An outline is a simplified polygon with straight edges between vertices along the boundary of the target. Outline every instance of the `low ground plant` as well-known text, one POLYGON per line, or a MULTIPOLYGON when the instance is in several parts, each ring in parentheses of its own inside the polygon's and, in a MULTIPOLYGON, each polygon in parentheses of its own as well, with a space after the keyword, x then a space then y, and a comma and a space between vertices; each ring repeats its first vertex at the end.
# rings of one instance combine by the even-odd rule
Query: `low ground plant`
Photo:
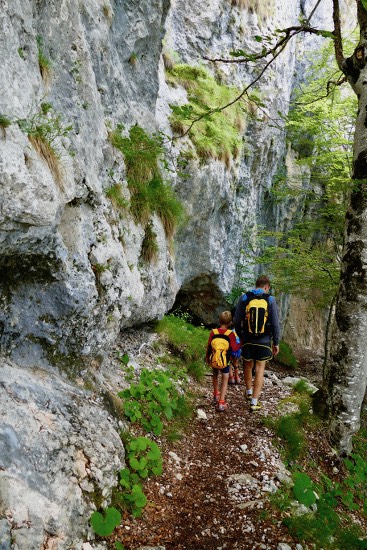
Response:
POLYGON ((279 349, 279 353, 276 357, 274 361, 292 369, 296 369, 298 367, 298 363, 291 346, 285 341, 280 341, 279 349))
MULTIPOLYGON (((202 363, 204 372, 204 365, 207 341, 208 341, 209 331, 203 327, 199 326, 195 326, 188 322, 182 317, 170 314, 165 316, 157 323, 155 328, 156 332, 162 336, 170 349, 177 355, 183 359, 187 365, 191 363, 202 363)), ((192 368, 197 368, 197 365, 192 368)), ((202 376, 202 372, 199 377, 202 376)))
POLYGON ((285 486, 270 498, 270 503, 283 513, 283 522, 289 529, 290 533, 302 543, 315 545, 326 550, 343 549, 367 549, 367 539, 360 522, 356 521, 356 513, 366 521, 367 517, 367 462, 365 452, 367 441, 367 430, 363 429, 354 439, 354 452, 347 458, 342 460, 339 467, 343 473, 336 481, 325 474, 323 460, 318 463, 307 460, 308 440, 315 426, 322 422, 310 413, 310 399, 307 395, 307 388, 302 384, 292 399, 293 403, 299 403, 299 411, 291 414, 287 414, 270 423, 276 433, 281 451, 292 474, 293 486, 285 486), (302 504, 305 508, 299 509, 302 504))
POLYGON ((162 434, 165 421, 171 421, 174 417, 179 415, 180 408, 185 400, 185 396, 180 394, 175 384, 169 375, 161 369, 147 370, 149 369, 143 369, 140 374, 139 382, 130 384, 130 387, 122 391, 118 394, 123 400, 123 407, 125 415, 131 422, 141 425, 144 430, 157 436, 162 434))

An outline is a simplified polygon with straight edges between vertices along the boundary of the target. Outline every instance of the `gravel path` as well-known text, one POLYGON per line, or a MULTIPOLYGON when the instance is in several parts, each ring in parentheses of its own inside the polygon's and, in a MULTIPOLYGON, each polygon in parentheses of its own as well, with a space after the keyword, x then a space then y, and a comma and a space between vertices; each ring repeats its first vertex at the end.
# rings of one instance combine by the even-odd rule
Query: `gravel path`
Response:
POLYGON ((146 546, 177 550, 202 549, 260 549, 303 548, 290 538, 278 515, 268 507, 267 497, 281 486, 281 481, 287 473, 272 442, 273 434, 263 423, 262 416, 274 415, 280 399, 291 393, 290 389, 281 382, 281 374, 271 365, 267 371, 262 397, 262 413, 251 413, 243 395, 244 386, 229 386, 227 398, 230 407, 223 413, 216 412, 211 400, 211 377, 207 377, 197 399, 198 416, 193 419, 184 440, 164 450, 164 474, 158 478, 150 479, 144 488, 149 501, 142 517, 135 519, 126 514, 114 540, 121 541, 127 550, 134 550, 146 546))

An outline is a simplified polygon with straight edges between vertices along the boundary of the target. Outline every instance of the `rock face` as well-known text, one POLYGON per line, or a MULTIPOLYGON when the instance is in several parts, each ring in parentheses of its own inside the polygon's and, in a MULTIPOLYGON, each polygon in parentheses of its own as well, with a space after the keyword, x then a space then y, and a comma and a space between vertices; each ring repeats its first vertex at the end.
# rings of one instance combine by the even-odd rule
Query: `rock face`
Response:
MULTIPOLYGON (((149 133, 159 129, 170 134, 169 103, 185 103, 186 91, 167 85, 161 58, 163 37, 165 51, 173 52, 182 62, 192 65, 202 63, 202 55, 228 56, 230 49, 244 46, 254 52, 259 47, 252 36, 296 23, 299 12, 296 3, 273 2, 267 13, 248 10, 224 0, 218 0, 208 8, 205 2, 169 1, 154 2, 102 4, 87 0, 81 8, 72 3, 5 2, 1 16, 2 32, 0 45, 5 61, 0 68, 3 90, 0 113, 13 123, 0 133, 1 166, 0 241, 1 302, 0 315, 1 346, 20 365, 51 364, 73 353, 84 358, 101 353, 121 329, 155 319, 171 308, 177 296, 205 322, 215 322, 219 310, 225 306, 224 296, 238 283, 239 267, 253 280, 253 267, 249 260, 259 223, 266 215, 268 224, 276 223, 276 213, 264 210, 264 200, 284 151, 284 133, 269 122, 278 109, 286 113, 292 85, 295 43, 287 48, 259 83, 259 91, 267 101, 262 123, 248 118, 243 136, 243 154, 229 166, 218 160, 189 160, 184 179, 176 170, 175 160, 188 140, 176 141, 171 152, 174 172, 167 173, 188 213, 188 220, 176 235, 174 249, 168 242, 159 218, 151 216, 159 251, 155 262, 147 263, 140 257, 145 228, 126 211, 119 211, 105 194, 109 187, 120 183, 128 200, 124 158, 111 144, 108 133, 120 123, 128 128, 137 123, 149 133), (29 129, 43 127, 48 123, 54 126, 54 145, 60 158, 56 171, 28 137, 29 129), (42 110, 46 101, 54 110, 45 114, 42 110), (55 131, 56 117, 62 120, 55 131)), ((220 68, 227 83, 241 88, 258 74, 248 67, 224 65, 220 68)))
MULTIPOLYGON (((265 11, 258 2, 247 1, 248 8, 233 0, 198 1, 180 0, 99 1, 1 0, 0 21, 1 78, 0 115, 0 348, 5 357, 0 368, 2 423, 0 489, 2 504, 0 526, 2 548, 37 548, 81 548, 96 493, 108 499, 124 454, 116 425, 99 402, 92 401, 84 391, 60 376, 58 369, 75 379, 110 347, 121 330, 161 317, 178 299, 206 322, 215 322, 219 310, 226 305, 225 296, 242 276, 253 280, 254 270, 251 260, 259 224, 283 228, 284 215, 267 201, 274 174, 286 154, 284 131, 271 123, 278 110, 286 113, 292 88, 296 43, 289 45, 258 84, 259 93, 266 101, 262 112, 248 106, 262 121, 247 116, 240 157, 227 165, 222 160, 189 158, 182 176, 176 162, 182 150, 191 145, 187 137, 166 146, 169 170, 166 174, 186 208, 187 220, 177 233, 173 244, 167 237, 160 218, 154 213, 150 220, 157 239, 158 251, 155 261, 148 262, 141 256, 146 227, 127 210, 118 209, 105 191, 119 185, 126 200, 131 198, 123 155, 111 145, 110 134, 121 123, 128 130, 137 124, 149 133, 159 130, 170 136, 170 104, 183 105, 186 101, 186 89, 166 83, 162 54, 163 47, 189 66, 202 63, 203 56, 228 56, 230 49, 241 48, 257 51, 261 48, 253 36, 298 23, 299 3, 270 0, 265 11), (52 147, 44 149, 38 138, 41 134, 52 147)), ((208 62, 206 66, 228 84, 241 89, 259 74, 247 65, 225 65, 218 71, 208 62)))
POLYGON ((56 375, 51 375, 42 368, 20 368, 8 361, 1 363, 0 375, 1 396, 0 457, 1 470, 0 474, 1 524, 1 548, 55 548, 59 549, 81 548, 80 535, 86 532, 87 522, 93 509, 106 502, 117 482, 116 472, 124 463, 124 450, 117 432, 118 424, 88 393, 69 384, 56 375))

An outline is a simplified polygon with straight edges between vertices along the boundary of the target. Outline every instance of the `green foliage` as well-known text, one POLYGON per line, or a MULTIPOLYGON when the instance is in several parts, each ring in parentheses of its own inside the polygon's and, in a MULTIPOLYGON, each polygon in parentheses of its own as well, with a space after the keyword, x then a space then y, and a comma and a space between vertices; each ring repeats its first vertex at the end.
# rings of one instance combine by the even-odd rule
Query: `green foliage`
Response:
POLYGON ((206 370, 204 362, 196 360, 197 361, 192 361, 188 363, 187 367, 187 371, 189 375, 197 381, 200 382, 202 381, 206 373, 206 370))
POLYGON ((38 138, 56 149, 56 141, 59 139, 67 136, 73 128, 72 125, 65 125, 62 119, 62 115, 55 110, 51 103, 43 102, 40 105, 38 110, 31 116, 25 119, 17 119, 17 122, 21 130, 30 137, 38 138))
POLYGON ((275 359, 276 362, 290 368, 295 369, 299 366, 296 358, 290 345, 284 341, 280 341, 279 346, 279 352, 275 359))
MULTIPOLYGON (((314 542, 327 549, 340 548, 348 548, 352 549, 367 548, 367 540, 362 540, 360 531, 357 526, 348 527, 343 512, 340 516, 339 508, 341 504, 351 512, 359 508, 355 498, 362 498, 366 496, 366 474, 367 462, 359 457, 354 457, 352 470, 342 483, 334 483, 327 477, 323 475, 323 485, 315 484, 306 473, 295 472, 293 475, 294 485, 292 490, 294 495, 299 502, 307 507, 315 505, 314 511, 304 515, 294 515, 284 519, 284 523, 288 526, 292 534, 296 535, 301 541, 314 542), (364 494, 360 495, 355 489, 356 485, 364 488, 364 494)), ((351 462, 346 459, 346 463, 351 462)))
POLYGON ((130 467, 134 471, 139 474, 140 478, 145 478, 151 475, 157 476, 162 474, 162 461, 160 449, 156 443, 146 437, 138 437, 131 440, 127 446, 127 455, 130 467))
POLYGON ((131 195, 130 209, 135 221, 146 225, 149 221, 152 214, 156 213, 161 219, 167 236, 172 237, 178 224, 184 220, 184 208, 176 196, 170 184, 163 179, 159 163, 163 163, 164 167, 169 168, 164 158, 163 140, 161 135, 155 134, 150 136, 140 127, 136 125, 129 130, 129 138, 123 135, 123 127, 119 125, 110 135, 112 145, 121 151, 125 160, 128 185, 131 195))
POLYGON ((128 467, 121 470, 119 474, 119 481, 121 492, 115 495, 119 501, 128 507, 134 517, 139 517, 148 500, 143 492, 142 480, 152 475, 157 476, 161 475, 163 468, 161 454, 159 447, 155 442, 146 437, 141 436, 134 438, 128 438, 125 444, 128 467))
POLYGON ((42 102, 36 112, 28 118, 22 119, 17 119, 16 122, 21 130, 27 135, 34 148, 39 154, 45 160, 57 183, 62 187, 63 179, 63 173, 60 161, 62 150, 61 139, 67 136, 73 128, 71 125, 65 125, 59 112, 58 114, 49 102, 42 102))
POLYGON ((108 536, 112 533, 115 528, 121 521, 121 516, 120 512, 116 509, 112 507, 108 507, 105 511, 105 516, 98 512, 93 512, 90 521, 92 527, 97 534, 101 536, 108 536))
POLYGON ((309 395, 299 395, 287 400, 288 401, 296 403, 298 407, 298 411, 293 413, 286 414, 279 417, 274 420, 269 420, 268 424, 274 429, 275 433, 281 442, 281 448, 284 459, 287 463, 291 463, 304 456, 307 448, 304 430, 305 425, 316 421, 310 412, 311 404, 309 395))
POLYGON ((41 74, 43 79, 47 84, 52 72, 52 63, 45 53, 44 48, 44 42, 43 37, 37 34, 36 39, 38 50, 38 61, 41 74))
POLYGON ((183 318, 171 314, 163 317, 156 325, 156 332, 163 335, 168 344, 178 356, 182 357, 186 363, 196 361, 204 361, 208 336, 208 331, 202 327, 197 327, 189 323, 183 318))
POLYGON ((2 128, 4 129, 8 127, 12 124, 12 122, 6 115, 0 114, 0 128, 2 128))
POLYGON ((145 232, 144 237, 142 242, 141 253, 141 257, 143 261, 148 263, 156 260, 158 255, 159 249, 157 241, 157 236, 153 229, 152 223, 148 223, 145 228, 145 232))
POLYGON ((167 373, 159 369, 152 370, 144 369, 141 372, 139 382, 132 385, 118 394, 123 400, 124 413, 131 422, 137 422, 144 428, 146 432, 150 432, 157 436, 161 435, 164 425, 164 420, 172 420, 174 416, 179 414, 179 410, 180 400, 185 398, 179 394, 175 384, 167 373))
POLYGON ((263 233, 261 247, 264 251, 258 262, 265 265, 278 292, 296 295, 306 299, 321 308, 330 307, 337 293, 339 281, 341 254, 347 198, 351 187, 352 139, 357 98, 353 93, 335 86, 326 98, 327 83, 338 80, 338 70, 332 60, 332 42, 328 46, 318 53, 310 74, 306 75, 307 83, 300 86, 293 99, 293 106, 286 120, 287 135, 293 149, 298 151, 298 170, 287 171, 284 167, 279 169, 272 188, 272 202, 292 204, 293 199, 297 199, 298 207, 293 228, 279 232, 267 231, 263 233), (311 175, 310 184, 305 185, 304 176, 311 175))
POLYGON ((119 542, 120 541, 115 541, 115 546, 116 550, 125 550, 125 549, 124 545, 119 542))
POLYGON ((128 200, 124 197, 123 193, 122 186, 121 184, 114 184, 106 189, 105 192, 106 195, 116 207, 123 209, 127 208, 129 203, 128 204, 128 200))
MULTIPOLYGON (((362 453, 355 452, 345 459, 340 467, 344 469, 341 481, 332 480, 324 474, 321 467, 317 468, 317 464, 304 461, 305 469, 310 469, 312 477, 305 471, 298 471, 299 465, 294 465, 295 470, 292 474, 294 485, 278 492, 270 498, 271 503, 283 513, 283 523, 288 526, 290 533, 300 541, 326 550, 343 549, 367 549, 367 540, 355 519, 356 510, 362 516, 367 516, 367 462, 365 453, 367 437, 367 431, 362 429, 355 438, 353 442, 356 449, 362 453), (291 505, 294 498, 309 509, 308 513, 302 514, 291 505)), ((303 427, 310 423, 311 417, 306 416, 307 400, 303 404, 304 412, 302 422, 288 427, 292 431, 303 431, 303 427)))
POLYGON ((296 393, 309 395, 311 394, 313 390, 311 390, 306 380, 304 379, 300 379, 293 387, 293 391, 296 393))
POLYGON ((316 496, 311 480, 307 474, 299 472, 296 472, 293 477, 294 481, 293 492, 296 498, 299 502, 307 507, 309 507, 316 502, 316 496))
POLYGON ((193 120, 199 117, 203 117, 193 125, 189 132, 190 137, 196 149, 198 156, 203 159, 210 157, 224 161, 229 167, 233 158, 237 158, 241 152, 242 138, 241 133, 244 127, 245 116, 243 102, 239 101, 222 111, 219 108, 235 99, 240 94, 238 89, 218 83, 212 75, 205 69, 201 67, 194 67, 183 64, 177 64, 167 69, 167 79, 173 85, 181 85, 186 89, 189 103, 182 106, 171 105, 172 113, 170 120, 173 130, 181 134, 187 131, 193 120), (210 110, 218 110, 210 114, 207 114, 210 110))

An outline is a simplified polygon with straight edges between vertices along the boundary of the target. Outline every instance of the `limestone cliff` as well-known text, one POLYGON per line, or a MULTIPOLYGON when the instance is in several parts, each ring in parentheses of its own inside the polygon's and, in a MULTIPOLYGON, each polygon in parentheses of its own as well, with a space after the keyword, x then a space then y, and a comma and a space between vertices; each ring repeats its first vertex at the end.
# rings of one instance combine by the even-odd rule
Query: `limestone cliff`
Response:
MULTIPOLYGON (((82 388, 67 380, 87 380, 87 369, 96 368, 121 331, 159 317, 171 308, 177 297, 205 322, 213 322, 225 296, 238 281, 238 265, 253 279, 254 269, 247 258, 255 243, 259 223, 282 228, 286 218, 278 208, 265 202, 274 174, 287 154, 282 120, 273 123, 278 111, 287 112, 295 71, 296 41, 281 54, 256 86, 264 105, 260 110, 251 101, 243 102, 243 122, 237 124, 237 153, 232 155, 198 154, 188 136, 170 142, 172 106, 187 105, 187 87, 167 76, 168 61, 190 67, 201 66, 223 84, 241 90, 258 74, 253 67, 222 64, 219 68, 202 57, 227 57, 232 49, 242 48, 255 52, 261 48, 255 36, 295 24, 303 11, 309 12, 309 1, 268 0, 266 10, 259 0, 195 0, 85 0, 81 2, 46 0, 0 0, 1 93, 0 98, 0 346, 5 358, 1 367, 3 413, 0 493, 3 503, 0 530, 4 549, 16 540, 14 548, 81 548, 86 536, 90 502, 84 495, 96 491, 109 498, 114 471, 123 463, 124 452, 118 436, 119 424, 82 388), (163 179, 170 181, 187 214, 172 241, 157 211, 151 211, 148 223, 112 200, 111 189, 120 190, 122 205, 131 203, 133 192, 126 159, 110 138, 117 127, 124 140, 135 125, 149 135, 161 130, 167 161, 160 165, 163 179), (143 252, 148 226, 155 237, 155 256, 149 262, 143 252)), ((109 379, 103 372, 98 375, 102 387, 109 379)))

